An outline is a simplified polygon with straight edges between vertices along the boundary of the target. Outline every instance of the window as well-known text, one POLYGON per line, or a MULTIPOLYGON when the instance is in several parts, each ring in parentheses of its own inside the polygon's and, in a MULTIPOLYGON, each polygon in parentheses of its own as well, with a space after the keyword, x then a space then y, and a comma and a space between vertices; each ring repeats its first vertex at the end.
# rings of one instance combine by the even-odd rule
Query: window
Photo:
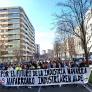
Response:
POLYGON ((6 12, 8 10, 6 9, 0 9, 0 12, 6 12))
POLYGON ((4 32, 4 30, 1 30, 1 32, 4 32))
POLYGON ((0 22, 7 22, 9 20, 3 19, 1 19, 0 22))
POLYGON ((0 17, 7 17, 9 15, 5 14, 0 14, 0 17))
POLYGON ((18 13, 12 13, 7 16, 11 17, 19 17, 21 15, 18 13))
POLYGON ((19 12, 19 9, 17 8, 13 8, 8 10, 10 12, 19 12))
POLYGON ((13 19, 10 19, 9 22, 19 23, 20 20, 17 18, 13 19))
POLYGON ((0 24, 0 27, 7 27, 9 25, 7 24, 0 24))
POLYGON ((8 40, 8 42, 12 42, 14 40, 8 40))

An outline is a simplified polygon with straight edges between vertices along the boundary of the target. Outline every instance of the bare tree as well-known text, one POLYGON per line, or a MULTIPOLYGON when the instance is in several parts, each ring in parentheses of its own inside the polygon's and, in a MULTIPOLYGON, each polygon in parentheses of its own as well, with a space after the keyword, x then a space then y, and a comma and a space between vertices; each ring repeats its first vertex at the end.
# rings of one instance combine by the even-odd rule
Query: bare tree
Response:
MULTIPOLYGON (((92 0, 91 2, 91 0, 68 0, 65 2, 60 2, 56 5, 61 6, 62 13, 57 15, 56 16, 58 21, 57 22, 57 30, 60 31, 66 32, 67 34, 71 34, 78 37, 81 41, 82 46, 84 50, 84 52, 85 58, 89 66, 88 58, 89 54, 89 50, 87 46, 88 42, 88 40, 86 38, 87 34, 85 26, 85 14, 88 10, 91 5, 92 0), (78 27, 80 31, 80 33, 76 32, 75 28, 78 27)), ((91 45, 90 49, 92 47, 91 45)))

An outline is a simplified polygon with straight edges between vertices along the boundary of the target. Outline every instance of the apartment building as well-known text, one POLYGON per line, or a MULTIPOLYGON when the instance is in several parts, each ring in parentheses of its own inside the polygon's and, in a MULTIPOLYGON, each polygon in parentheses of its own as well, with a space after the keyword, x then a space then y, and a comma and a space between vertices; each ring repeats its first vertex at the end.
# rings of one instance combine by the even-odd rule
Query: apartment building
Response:
MULTIPOLYGON (((86 37, 87 47, 90 53, 91 55, 92 53, 92 8, 90 8, 85 14, 85 20, 84 21, 86 33, 86 37), (90 49, 91 50, 89 50, 89 49, 90 49)), ((84 51, 81 44, 81 40, 77 37, 75 37, 75 49, 78 57, 83 56, 84 52, 84 51)), ((80 31, 78 27, 77 28, 76 26, 75 30, 80 36, 80 31)))
MULTIPOLYGON (((74 43, 75 47, 76 57, 83 57, 84 51, 82 47, 81 40, 79 37, 75 36, 74 37, 74 43)), ((80 34, 80 32, 79 27, 77 27, 76 26, 75 31, 79 36, 80 34)))
POLYGON ((30 60, 30 59, 35 51, 35 31, 33 26, 29 20, 26 14, 22 8, 20 7, 7 7, 5 8, 0 8, 0 62, 4 62, 11 61, 9 62, 18 61, 26 61, 30 60))
POLYGON ((54 51, 52 49, 48 49, 47 52, 48 59, 50 59, 54 58, 54 51))
POLYGON ((91 45, 92 45, 92 8, 91 8, 86 12, 86 14, 85 14, 85 30, 86 30, 86 34, 88 34, 86 35, 86 40, 87 40, 87 47, 88 47, 89 52, 92 54, 92 46, 91 45), (90 48, 91 47, 91 48, 90 48))
POLYGON ((35 44, 35 52, 36 54, 40 54, 40 44, 35 44))
MULTIPOLYGON (((69 60, 75 57, 76 56, 75 47, 74 41, 74 37, 70 37, 66 38, 61 44, 60 42, 58 49, 59 47, 58 53, 57 51, 56 53, 54 48, 54 53, 59 55, 57 56, 60 57, 60 58, 65 60, 69 60)), ((55 56, 56 58, 56 55, 55 56)))

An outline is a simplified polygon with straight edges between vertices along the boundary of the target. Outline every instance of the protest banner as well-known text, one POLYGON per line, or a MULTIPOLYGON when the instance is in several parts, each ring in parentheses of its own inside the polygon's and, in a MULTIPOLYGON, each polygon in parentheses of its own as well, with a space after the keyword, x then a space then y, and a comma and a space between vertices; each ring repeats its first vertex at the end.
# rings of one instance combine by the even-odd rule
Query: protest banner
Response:
POLYGON ((54 85, 69 84, 83 84, 88 83, 88 80, 91 72, 90 68, 86 67, 80 67, 82 68, 77 67, 75 68, 58 68, 42 69, 26 70, 17 71, 13 70, 14 71, 9 71, 1 70, 0 73, 0 84, 6 86, 45 86, 54 85))

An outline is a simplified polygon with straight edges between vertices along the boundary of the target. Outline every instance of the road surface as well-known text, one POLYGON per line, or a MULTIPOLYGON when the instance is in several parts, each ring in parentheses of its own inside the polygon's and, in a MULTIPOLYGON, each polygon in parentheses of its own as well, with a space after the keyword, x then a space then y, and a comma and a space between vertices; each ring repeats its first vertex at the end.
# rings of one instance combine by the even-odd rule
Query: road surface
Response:
POLYGON ((87 89, 82 85, 74 86, 76 85, 62 85, 61 87, 57 86, 41 87, 37 87, 27 88, 22 87, 18 88, 12 88, 0 87, 0 92, 92 92, 87 90, 89 89, 87 89))

